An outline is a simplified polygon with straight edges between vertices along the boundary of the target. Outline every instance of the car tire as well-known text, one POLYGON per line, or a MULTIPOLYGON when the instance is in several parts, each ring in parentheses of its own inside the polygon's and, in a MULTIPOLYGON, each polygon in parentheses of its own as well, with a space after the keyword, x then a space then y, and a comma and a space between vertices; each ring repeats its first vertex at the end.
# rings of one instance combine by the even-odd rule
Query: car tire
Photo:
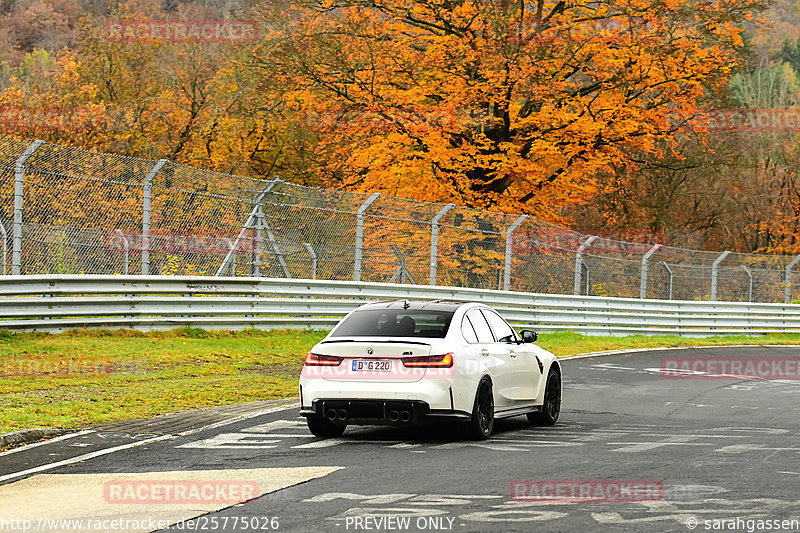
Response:
POLYGON ((555 369, 551 368, 548 373, 545 390, 543 404, 540 411, 526 414, 529 421, 532 425, 551 426, 555 424, 559 418, 561 403, 561 381, 560 374, 555 369))
POLYGON ((467 424, 466 429, 467 436, 472 440, 486 440, 492 434, 494 422, 494 402, 491 382, 488 378, 484 378, 480 382, 477 388, 471 419, 467 424))
POLYGON ((346 424, 336 424, 327 419, 315 415, 307 417, 307 424, 310 431, 315 436, 323 438, 332 438, 341 436, 346 428, 346 424))

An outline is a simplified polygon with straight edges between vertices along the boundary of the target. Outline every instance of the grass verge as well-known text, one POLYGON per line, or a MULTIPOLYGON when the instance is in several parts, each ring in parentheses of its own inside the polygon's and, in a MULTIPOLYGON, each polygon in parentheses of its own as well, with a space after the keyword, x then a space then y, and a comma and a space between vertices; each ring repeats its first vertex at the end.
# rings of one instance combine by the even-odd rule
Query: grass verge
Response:
MULTIPOLYGON (((55 427, 74 428, 95 424, 150 417, 179 410, 294 396, 297 392, 297 380, 306 352, 327 332, 290 330, 278 331, 249 330, 234 332, 187 328, 168 332, 106 331, 73 331, 61 334, 23 333, 14 334, 0 331, 0 433, 35 427, 55 427)), ((538 344, 560 356, 597 351, 631 348, 746 344, 800 344, 800 334, 690 338, 667 336, 594 337, 564 332, 541 335, 538 344)))

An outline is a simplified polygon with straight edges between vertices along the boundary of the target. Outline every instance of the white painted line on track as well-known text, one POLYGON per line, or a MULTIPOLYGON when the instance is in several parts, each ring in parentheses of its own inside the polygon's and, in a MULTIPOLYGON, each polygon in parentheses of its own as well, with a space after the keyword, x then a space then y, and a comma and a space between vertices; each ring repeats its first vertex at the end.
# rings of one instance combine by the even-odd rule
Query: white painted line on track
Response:
MULTIPOLYGON (((313 438, 313 435, 310 433, 294 434, 274 433, 263 433, 261 434, 256 434, 264 437, 285 438, 313 438)), ((250 431, 243 431, 244 434, 250 434, 250 431)))
POLYGON ((154 442, 174 438, 174 435, 165 435, 101 450, 75 457, 36 467, 18 472, 0 476, 0 482, 31 474, 49 470, 55 468, 80 462, 119 451, 154 442))
MULTIPOLYGON (((169 439, 173 439, 177 436, 186 436, 202 431, 216 428, 252 418, 297 407, 300 404, 292 404, 238 416, 201 427, 189 430, 173 435, 164 435, 101 450, 75 457, 39 466, 25 470, 0 476, 0 482, 6 481, 20 477, 41 472, 87 460, 146 444, 157 442, 169 439)), ((59 437, 39 443, 34 443, 38 446, 56 441, 59 437)), ((13 449, 18 450, 29 449, 31 445, 13 449)), ((63 437, 77 436, 79 433, 62 436, 63 437)), ((92 433, 93 430, 86 430, 92 433)))
POLYGON ((54 442, 61 441, 96 432, 93 430, 84 430, 77 432, 67 434, 37 442, 17 447, 0 453, 0 457, 12 454, 21 451, 37 447, 54 442))
POLYGON ((321 448, 339 445, 350 441, 350 439, 336 438, 331 438, 306 444, 294 446, 291 448, 296 449, 306 449, 321 448))
MULTIPOLYGON (((116 533, 146 533, 176 524, 179 531, 196 530, 196 526, 181 522, 238 505, 267 494, 329 475, 343 468, 338 466, 303 467, 141 472, 116 472, 81 474, 43 474, 0 487, 0 514, 8 524, 11 517, 11 531, 60 531, 64 533, 85 533, 89 531, 112 531, 116 533), (181 497, 177 490, 166 488, 176 483, 189 484, 192 488, 181 497), (109 485, 120 487, 119 493, 108 490, 109 485), (194 488, 202 497, 192 498, 194 488), (120 519, 109 527, 110 519, 120 519), (30 524, 27 528, 18 524, 30 524)), ((219 525, 209 520, 210 528, 199 526, 203 530, 228 531, 244 529, 238 525, 230 527, 220 518, 219 525)), ((267 522, 261 516, 255 521, 261 526, 261 530, 278 528, 270 519, 270 527, 265 527, 267 522)), ((241 516, 252 516, 251 512, 242 509, 241 516)), ((247 530, 259 529, 250 525, 247 530)))
POLYGON ((278 420, 276 421, 270 422, 242 429, 242 432, 253 433, 269 433, 275 430, 284 430, 288 429, 291 430, 298 429, 298 426, 306 427, 306 421, 294 420, 278 420))
POLYGON ((209 429, 213 429, 234 423, 246 420, 268 414, 294 408, 299 408, 299 403, 293 404, 265 410, 238 416, 208 425, 179 433, 180 436, 185 436, 209 429))
POLYGON ((692 346, 670 347, 637 348, 602 351, 563 356, 558 357, 558 361, 565 360, 598 357, 606 355, 612 355, 633 353, 659 351, 666 351, 696 349, 723 348, 756 348, 760 347, 781 348, 800 348, 800 345, 792 344, 745 344, 741 345, 714 345, 692 346))
POLYGON ((512 443, 529 444, 533 445, 554 446, 564 447, 575 446, 580 446, 583 444, 581 443, 537 440, 525 439, 503 438, 493 438, 490 442, 512 443))
POLYGON ((191 442, 176 447, 179 448, 211 449, 220 448, 228 449, 235 448, 243 449, 276 448, 275 443, 280 442, 280 439, 268 439, 269 435, 246 433, 221 433, 210 438, 191 442))
POLYGON ((599 357, 609 355, 613 355, 633 353, 659 351, 663 351, 682 350, 690 347, 663 347, 661 348, 646 348, 626 349, 594 352, 558 357, 558 361, 565 360, 578 359, 599 357))

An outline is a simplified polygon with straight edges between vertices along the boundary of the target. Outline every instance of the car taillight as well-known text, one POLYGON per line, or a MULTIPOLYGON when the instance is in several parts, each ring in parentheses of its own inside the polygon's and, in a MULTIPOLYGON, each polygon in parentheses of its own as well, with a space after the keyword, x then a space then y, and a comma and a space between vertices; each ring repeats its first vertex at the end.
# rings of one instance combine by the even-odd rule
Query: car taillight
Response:
POLYGON ((440 355, 407 357, 401 358, 405 367, 453 367, 453 354, 451 353, 440 355))
POLYGON ((340 365, 344 358, 342 357, 333 356, 316 354, 309 351, 305 360, 304 364, 310 366, 336 366, 340 365))

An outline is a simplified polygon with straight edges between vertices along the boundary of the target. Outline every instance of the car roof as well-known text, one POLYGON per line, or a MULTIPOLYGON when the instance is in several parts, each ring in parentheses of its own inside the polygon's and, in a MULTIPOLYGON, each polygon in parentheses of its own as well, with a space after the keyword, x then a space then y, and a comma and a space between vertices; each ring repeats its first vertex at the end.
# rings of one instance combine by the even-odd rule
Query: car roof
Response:
POLYGON ((460 307, 468 305, 483 305, 481 304, 471 304, 467 302, 462 302, 442 300, 398 300, 394 301, 388 301, 366 304, 360 307, 359 310, 398 309, 424 310, 437 311, 448 311, 453 312, 460 307))

